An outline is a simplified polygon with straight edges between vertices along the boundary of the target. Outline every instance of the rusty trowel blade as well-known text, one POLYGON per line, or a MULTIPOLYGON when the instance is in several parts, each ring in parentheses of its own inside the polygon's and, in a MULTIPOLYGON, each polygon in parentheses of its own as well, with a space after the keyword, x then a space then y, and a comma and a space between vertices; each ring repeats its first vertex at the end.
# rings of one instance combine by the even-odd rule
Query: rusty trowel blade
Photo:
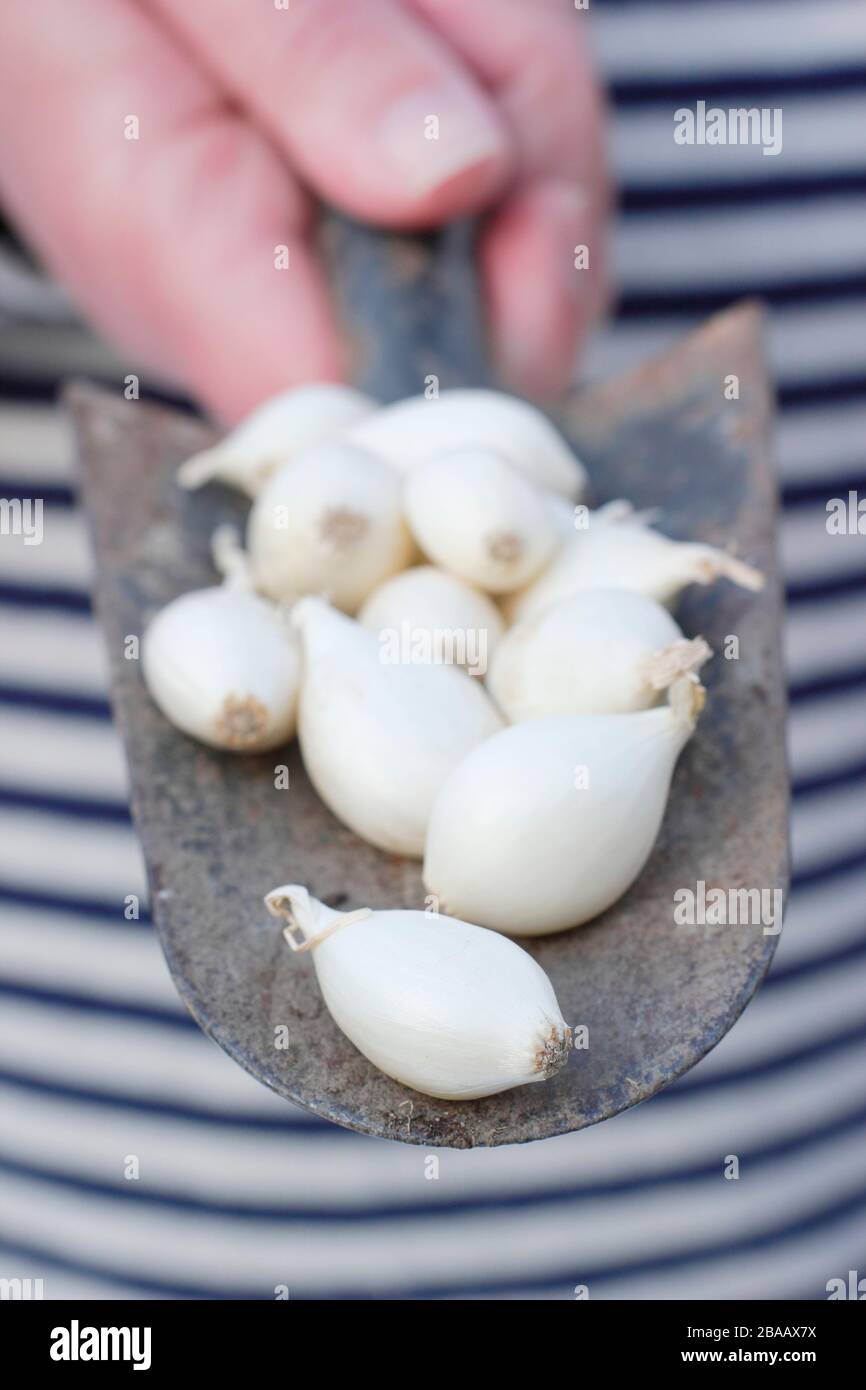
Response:
POLYGON ((215 487, 190 496, 174 484, 175 467, 210 438, 206 430, 186 417, 77 384, 69 389, 96 558, 96 600, 110 659, 113 706, 129 760, 133 813, 149 870, 153 915, 176 985, 197 1021, 246 1069, 280 1094, 337 1123, 371 1134, 422 1144, 460 1147, 522 1142, 582 1128, 648 1098, 699 1060, 731 1027, 768 968, 777 938, 761 925, 687 928, 674 921, 674 892, 704 883, 708 887, 784 890, 787 880, 787 786, 783 739, 785 704, 780 650, 781 592, 774 542, 775 484, 769 447, 770 405, 756 308, 746 305, 720 316, 652 365, 575 400, 564 422, 589 464, 599 499, 623 496, 662 509, 661 526, 673 533, 733 547, 768 574, 767 588, 757 596, 723 584, 689 593, 680 615, 687 634, 704 634, 718 655, 707 669, 708 709, 679 766, 661 838, 645 872, 625 899, 589 927, 525 943, 551 977, 566 1020, 586 1027, 588 1044, 555 1079, 479 1101, 454 1103, 421 1096, 388 1079, 362 1057, 337 1028, 321 1001, 310 958, 292 955, 262 904, 262 895, 279 882, 303 882, 318 897, 340 907, 423 905, 419 865, 380 853, 356 839, 323 807, 305 776, 296 745, 267 758, 220 755, 191 742, 168 725, 147 697, 138 665, 124 657, 124 638, 142 631, 156 610, 179 593, 214 582, 207 543, 215 524, 239 513, 238 499, 215 487), (275 787, 275 764, 289 767, 289 790, 275 787), (280 1025, 287 1028, 288 1048, 277 1046, 280 1025))

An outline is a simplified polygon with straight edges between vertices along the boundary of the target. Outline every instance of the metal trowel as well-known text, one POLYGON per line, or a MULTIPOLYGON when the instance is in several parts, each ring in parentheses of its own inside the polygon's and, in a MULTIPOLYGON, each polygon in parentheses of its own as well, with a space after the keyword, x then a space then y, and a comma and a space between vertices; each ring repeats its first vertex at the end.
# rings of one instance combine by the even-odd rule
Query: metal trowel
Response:
MULTIPOLYGON (((523 942, 553 981, 564 1016, 585 1042, 555 1078, 470 1103, 436 1100, 409 1090, 376 1070, 341 1033, 323 1004, 310 959, 290 952, 261 898, 278 883, 297 882, 334 907, 422 907, 421 866, 370 848, 335 820, 310 787, 295 744, 282 753, 246 758, 210 751, 170 727, 148 698, 137 662, 124 659, 124 641, 175 595, 215 582, 208 542, 217 523, 244 516, 239 497, 216 485, 191 495, 175 485, 175 468, 214 436, 191 417, 79 383, 68 388, 96 560, 96 605, 110 656, 112 703, 129 762, 132 808, 149 873, 152 914, 177 988, 197 1021, 239 1064, 273 1090, 324 1118, 365 1133, 430 1146, 465 1147, 523 1142, 581 1129, 648 1098, 693 1066, 727 1033, 765 976, 776 944, 778 924, 680 926, 673 911, 677 890, 786 890, 788 795, 784 745, 785 689, 781 655, 782 591, 775 545, 776 483, 770 447, 772 407, 762 349, 761 309, 747 302, 719 315, 661 357, 631 374, 575 396, 556 419, 590 469, 597 502, 620 497, 660 510, 659 525, 670 534, 732 548, 767 574, 766 588, 755 596, 726 583, 688 591, 677 616, 687 635, 704 634, 717 655, 705 669, 708 707, 677 768, 661 836, 644 872, 623 900, 587 927, 523 942), (289 790, 275 790, 276 762, 289 766, 289 790)), ((488 384, 477 312, 470 229, 458 226, 426 238, 396 238, 336 220, 328 228, 329 252, 342 309, 354 341, 357 384, 385 401, 416 393, 434 376, 441 387, 488 384)))

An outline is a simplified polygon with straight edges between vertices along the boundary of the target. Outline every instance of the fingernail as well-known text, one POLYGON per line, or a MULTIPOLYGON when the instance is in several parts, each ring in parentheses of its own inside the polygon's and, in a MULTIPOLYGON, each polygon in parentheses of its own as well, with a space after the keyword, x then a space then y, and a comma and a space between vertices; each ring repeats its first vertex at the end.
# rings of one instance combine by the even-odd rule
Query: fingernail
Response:
POLYGON ((504 162, 507 155, 505 136, 494 116, 469 94, 442 87, 413 91, 390 105, 381 118, 375 132, 379 153, 400 179, 404 191, 413 196, 427 195, 460 175, 489 162, 504 162))

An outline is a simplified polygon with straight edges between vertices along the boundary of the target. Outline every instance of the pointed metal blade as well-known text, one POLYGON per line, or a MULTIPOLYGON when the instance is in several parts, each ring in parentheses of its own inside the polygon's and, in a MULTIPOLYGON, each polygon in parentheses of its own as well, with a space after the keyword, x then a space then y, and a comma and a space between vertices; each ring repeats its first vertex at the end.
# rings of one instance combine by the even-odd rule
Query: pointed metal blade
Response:
POLYGON ((234 1059, 273 1090, 330 1120, 366 1133, 421 1144, 461 1147, 522 1142, 582 1128, 651 1096, 699 1060, 730 1028, 764 976, 778 938, 760 925, 686 928, 674 922, 674 892, 697 886, 774 891, 787 885, 787 783, 784 744, 785 691, 780 651, 782 595, 775 545, 776 484, 769 446, 771 399, 762 358, 760 313, 748 304, 716 318, 652 365, 575 399, 563 422, 588 462, 600 499, 621 496, 662 509, 660 525, 672 534, 735 547, 769 576, 763 594, 746 593, 725 582, 689 593, 679 616, 688 635, 704 634, 717 654, 706 670, 709 705, 678 767, 661 838, 642 877, 622 901, 591 926, 525 943, 551 977, 566 1020, 587 1027, 588 1044, 555 1079, 475 1102, 445 1102, 414 1093, 385 1077, 342 1035, 323 1004, 309 956, 293 956, 262 904, 263 894, 280 882, 300 882, 335 907, 424 905, 419 865, 372 850, 339 824, 319 801, 304 772, 296 746, 261 758, 221 755, 191 742, 168 725, 149 700, 138 664, 123 655, 126 636, 141 633, 158 608, 182 592, 215 582, 207 542, 215 525, 243 511, 237 498, 216 486, 191 496, 174 485, 175 467, 209 439, 206 429, 185 416, 76 384, 69 391, 96 557, 96 601, 110 656, 113 704, 129 762, 133 813, 148 867, 153 915, 176 985, 197 1021, 234 1059), (279 763, 289 768, 289 790, 274 786, 279 763), (739 397, 731 396, 730 377, 739 378, 739 397))

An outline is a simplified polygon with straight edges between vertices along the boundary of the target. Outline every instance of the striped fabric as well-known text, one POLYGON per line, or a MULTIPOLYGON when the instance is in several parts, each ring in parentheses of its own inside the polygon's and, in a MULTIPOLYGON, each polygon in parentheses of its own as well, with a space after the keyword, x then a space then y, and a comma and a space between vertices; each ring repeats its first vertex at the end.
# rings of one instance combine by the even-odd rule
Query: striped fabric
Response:
POLYGON ((784 497, 783 548, 789 593, 787 656, 792 702, 795 891, 771 979, 733 1031, 699 1067, 651 1103, 585 1133, 499 1151, 441 1152, 438 1181, 425 1179, 424 1151, 344 1133, 283 1103, 255 1084, 198 1031, 177 1000, 148 922, 124 921, 122 899, 145 885, 128 817, 122 756, 107 713, 104 663, 87 598, 90 559, 72 488, 68 428, 51 402, 60 377, 78 370, 118 382, 124 371, 73 317, 61 295, 2 261, 0 282, 0 495, 45 498, 45 544, 31 547, 4 535, 0 554, 0 1277, 43 1278, 45 1297, 270 1297, 284 1284, 292 1296, 569 1299, 585 1283, 595 1299, 825 1298, 826 1280, 866 1266, 866 539, 827 535, 825 501, 854 489, 866 497, 866 11, 861 0, 672 0, 668 3, 591 0, 599 57, 613 88, 613 153, 624 193, 615 249, 623 300, 618 318, 587 354, 592 374, 608 375, 658 349, 714 308, 756 291, 772 305, 770 346, 780 397, 779 459, 784 497), (672 139, 673 111, 703 98, 713 105, 782 107, 785 148, 776 158, 749 147, 678 146, 672 139), (740 1157, 740 1181, 723 1179, 725 1156, 740 1157))

